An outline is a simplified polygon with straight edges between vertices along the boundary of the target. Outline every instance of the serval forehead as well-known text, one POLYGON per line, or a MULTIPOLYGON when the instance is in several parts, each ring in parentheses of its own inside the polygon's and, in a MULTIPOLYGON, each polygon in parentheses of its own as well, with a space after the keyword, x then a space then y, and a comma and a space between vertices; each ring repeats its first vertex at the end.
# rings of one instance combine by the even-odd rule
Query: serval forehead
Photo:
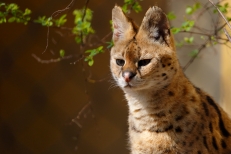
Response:
POLYGON ((140 57, 141 47, 134 38, 133 40, 129 41, 129 42, 125 48, 123 55, 126 56, 131 57, 131 56, 135 58, 136 57, 140 57))

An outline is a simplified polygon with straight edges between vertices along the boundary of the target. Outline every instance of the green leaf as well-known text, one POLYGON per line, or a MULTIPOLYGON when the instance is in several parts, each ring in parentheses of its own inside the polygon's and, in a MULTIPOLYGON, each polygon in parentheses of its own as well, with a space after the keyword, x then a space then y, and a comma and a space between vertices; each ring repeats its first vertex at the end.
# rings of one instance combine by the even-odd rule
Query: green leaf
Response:
POLYGON ((132 7, 133 10, 137 13, 141 12, 142 10, 142 9, 141 5, 137 2, 136 1, 132 7))
POLYGON ((204 36, 202 35, 199 37, 203 40, 205 40, 204 36))
POLYGON ((194 3, 194 6, 193 6, 196 11, 198 9, 201 8, 201 5, 198 1, 195 5, 194 3))
POLYGON ((198 2, 196 3, 192 6, 188 6, 185 11, 186 13, 186 14, 190 15, 197 11, 201 6, 202 5, 198 2))
POLYGON ((112 41, 108 42, 105 43, 108 44, 107 49, 109 49, 113 47, 114 46, 114 42, 112 41))
POLYGON ((191 7, 187 7, 185 12, 187 12, 185 13, 191 15, 193 12, 193 8, 191 7))
POLYGON ((7 4, 0 2, 0 7, 3 6, 5 6, 7 4))
POLYGON ((180 32, 181 30, 181 28, 179 28, 175 27, 171 29, 171 32, 174 34, 176 34, 180 32))
POLYGON ((227 20, 230 21, 231 21, 231 17, 227 17, 227 20))
POLYGON ((199 52, 196 48, 195 50, 191 51, 190 56, 193 57, 197 57, 197 56, 199 52))
POLYGON ((189 37, 191 38, 185 37, 184 36, 184 40, 185 42, 190 44, 193 43, 194 39, 194 37, 189 37))
POLYGON ((181 30, 186 31, 190 31, 192 27, 193 27, 195 22, 193 21, 187 20, 189 21, 184 21, 186 22, 182 23, 181 30))
POLYGON ((125 3, 122 7, 122 11, 125 13, 129 12, 128 11, 127 7, 129 6, 126 4, 125 3))
POLYGON ((59 53, 60 53, 60 57, 62 57, 62 59, 65 55, 65 50, 61 49, 59 53))
POLYGON ((169 12, 167 15, 167 17, 169 20, 173 20, 177 17, 176 16, 173 12, 169 12))
POLYGON ((17 19, 14 17, 10 17, 8 20, 9 23, 11 23, 15 21, 17 19))
POLYGON ((88 61, 88 64, 89 66, 93 66, 94 62, 94 60, 92 59, 88 61))
POLYGON ((24 13, 23 16, 30 15, 31 14, 31 10, 27 8, 26 8, 24 13))
MULTIPOLYGON (((122 7, 123 12, 126 13, 127 13, 131 10, 134 10, 136 13, 140 13, 138 12, 142 11, 142 9, 141 5, 140 5, 138 0, 124 0, 124 5, 122 7), (132 9, 127 9, 130 8, 132 9)), ((143 0, 139 0, 141 1, 143 0)))
POLYGON ((99 47, 95 49, 91 49, 84 52, 90 55, 86 56, 85 61, 87 61, 89 66, 92 66, 94 62, 93 57, 98 54, 104 52, 103 47, 104 46, 99 46, 99 47))
POLYGON ((68 15, 65 14, 63 15, 58 19, 55 20, 55 24, 58 28, 59 27, 65 24, 67 20, 66 17, 68 15))
POLYGON ((86 37, 90 34, 93 34, 94 33, 94 29, 91 26, 92 15, 92 11, 91 10, 87 8, 86 11, 86 13, 83 19, 84 11, 86 9, 78 10, 74 10, 73 13, 75 17, 74 21, 75 25, 76 26, 72 29, 72 33, 77 36, 75 38, 77 44, 78 44, 85 41, 86 37))

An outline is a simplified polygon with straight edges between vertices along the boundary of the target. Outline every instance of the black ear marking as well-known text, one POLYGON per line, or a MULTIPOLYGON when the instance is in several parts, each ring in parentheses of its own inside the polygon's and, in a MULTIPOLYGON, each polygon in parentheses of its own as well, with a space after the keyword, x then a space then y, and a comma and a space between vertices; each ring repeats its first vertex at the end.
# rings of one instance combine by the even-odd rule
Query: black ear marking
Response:
POLYGON ((141 28, 142 29, 147 32, 148 38, 149 38, 155 42, 164 43, 169 46, 169 41, 168 41, 170 33, 170 28, 168 20, 164 12, 158 7, 154 6, 155 7, 150 8, 147 12, 144 18, 142 23, 141 28))

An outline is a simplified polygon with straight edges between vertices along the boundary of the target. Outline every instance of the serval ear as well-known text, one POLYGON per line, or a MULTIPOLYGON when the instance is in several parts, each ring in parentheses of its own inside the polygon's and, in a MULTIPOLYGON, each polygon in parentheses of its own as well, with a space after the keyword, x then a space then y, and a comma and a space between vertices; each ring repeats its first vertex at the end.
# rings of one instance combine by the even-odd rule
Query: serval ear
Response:
POLYGON ((124 14, 122 10, 119 6, 115 6, 112 11, 112 15, 113 33, 113 40, 115 44, 118 42, 127 41, 133 38, 137 30, 137 28, 133 22, 124 14))
POLYGON ((146 13, 141 25, 138 33, 136 37, 142 39, 143 41, 147 41, 152 43, 157 42, 161 44, 167 44, 165 45, 170 46, 174 45, 173 40, 170 33, 170 26, 168 20, 166 16, 160 8, 156 6, 149 8, 147 12, 146 13))

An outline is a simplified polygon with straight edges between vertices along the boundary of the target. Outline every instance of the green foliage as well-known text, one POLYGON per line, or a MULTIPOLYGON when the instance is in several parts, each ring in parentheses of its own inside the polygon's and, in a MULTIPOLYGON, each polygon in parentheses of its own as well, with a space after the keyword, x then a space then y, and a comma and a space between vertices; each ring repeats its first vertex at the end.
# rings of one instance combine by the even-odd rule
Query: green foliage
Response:
POLYGON ((114 46, 114 42, 112 41, 108 42, 105 42, 108 44, 107 49, 109 49, 113 47, 114 46))
POLYGON ((191 30, 193 27, 195 23, 195 21, 190 20, 186 20, 188 21, 183 22, 181 26, 182 27, 175 27, 171 29, 172 33, 175 34, 176 34, 182 31, 187 31, 187 32, 191 30))
POLYGON ((66 22, 67 21, 66 16, 68 15, 64 14, 58 19, 54 20, 55 26, 59 27, 63 26, 66 22))
POLYGON ((182 47, 184 45, 184 41, 179 41, 181 42, 176 42, 176 46, 178 47, 182 47))
POLYGON ((52 18, 50 17, 43 16, 41 17, 37 17, 39 18, 33 21, 36 23, 38 23, 42 25, 43 26, 52 26, 53 24, 52 18))
POLYGON ((41 16, 43 17, 37 17, 39 18, 33 21, 36 23, 38 23, 42 25, 42 26, 46 26, 50 27, 48 26, 53 26, 53 25, 57 27, 59 27, 63 25, 64 25, 67 20, 66 18, 66 14, 62 15, 59 19, 54 19, 51 17, 41 16))
POLYGON ((169 12, 167 15, 167 17, 169 20, 173 20, 177 17, 176 16, 173 12, 169 12))
MULTIPOLYGON (((223 5, 218 4, 217 6, 220 11, 225 14, 227 13, 230 6, 229 7, 229 3, 226 3, 223 5)), ((214 11, 214 13, 218 13, 217 9, 214 9, 213 13, 214 11)))
POLYGON ((91 22, 93 14, 93 13, 90 9, 86 8, 88 9, 76 10, 75 9, 73 13, 75 17, 74 21, 75 25, 75 26, 72 31, 72 33, 76 36, 75 39, 77 44, 78 44, 84 41, 88 35, 94 33, 94 29, 91 26, 91 22))
POLYGON ((0 2, 0 24, 3 23, 7 23, 7 22, 11 23, 14 22, 18 23, 22 23, 26 25, 30 20, 31 19, 30 14, 31 14, 31 10, 30 10, 26 8, 25 11, 20 10, 18 5, 14 3, 7 4, 5 3, 0 2))
MULTIPOLYGON (((124 5, 122 6, 122 10, 126 13, 130 13, 131 10, 133 10, 137 13, 141 12, 142 10, 142 8, 138 1, 138 0, 124 0, 124 5)), ((143 0, 140 0, 141 1, 143 0)))
POLYGON ((183 22, 181 28, 182 31, 190 31, 191 29, 194 25, 195 21, 190 20, 186 20, 188 21, 183 22))
POLYGON ((230 21, 231 21, 231 17, 227 17, 227 20, 230 21))
POLYGON ((85 57, 85 61, 88 62, 88 65, 91 66, 94 64, 94 60, 93 57, 100 53, 103 53, 104 52, 103 47, 104 46, 99 46, 99 47, 95 49, 91 49, 84 52, 87 54, 89 54, 89 55, 85 57))
POLYGON ((201 4, 198 2, 196 3, 192 6, 188 6, 185 11, 186 13, 186 14, 190 15, 197 11, 200 7, 201 9, 201 4))
POLYGON ((190 44, 193 43, 194 39, 193 35, 192 37, 187 38, 189 37, 184 37, 184 40, 185 42, 190 44))
POLYGON ((197 56, 199 52, 199 51, 200 50, 196 49, 190 52, 190 54, 191 57, 197 57, 197 56))
POLYGON ((65 50, 61 49, 59 53, 61 55, 59 56, 63 58, 65 55, 65 50))
POLYGON ((176 34, 180 32, 181 30, 181 28, 175 27, 171 29, 171 32, 174 34, 176 34))

